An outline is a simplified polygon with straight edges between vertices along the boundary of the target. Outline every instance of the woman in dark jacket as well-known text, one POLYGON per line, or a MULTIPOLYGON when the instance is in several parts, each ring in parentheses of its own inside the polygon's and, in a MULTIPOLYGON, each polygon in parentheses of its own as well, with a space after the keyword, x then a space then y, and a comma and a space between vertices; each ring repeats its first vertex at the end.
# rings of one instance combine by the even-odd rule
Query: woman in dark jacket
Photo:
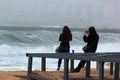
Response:
MULTIPOLYGON (((59 37, 59 41, 61 42, 59 48, 58 52, 61 53, 69 53, 70 51, 70 43, 68 42, 72 41, 72 34, 69 28, 67 27, 69 26, 64 26, 63 30, 59 37)), ((57 70, 59 70, 62 62, 62 59, 59 59, 58 62, 58 66, 57 70)))
MULTIPOLYGON (((99 38, 99 36, 96 31, 94 27, 92 25, 87 32, 86 30, 84 33, 83 39, 85 43, 86 41, 87 45, 87 49, 83 51, 86 53, 88 52, 92 53, 96 52, 98 44, 99 38)), ((77 67, 75 68, 74 72, 79 72, 84 65, 85 65, 86 61, 82 60, 81 60, 77 67)))

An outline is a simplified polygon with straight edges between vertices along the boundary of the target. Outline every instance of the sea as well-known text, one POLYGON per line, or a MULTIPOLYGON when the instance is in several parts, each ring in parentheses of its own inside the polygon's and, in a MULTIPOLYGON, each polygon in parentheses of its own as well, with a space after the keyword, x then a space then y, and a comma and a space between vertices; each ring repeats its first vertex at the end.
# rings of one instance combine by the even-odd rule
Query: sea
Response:
MULTIPOLYGON (((61 33, 63 27, 58 27, 52 26, 54 27, 41 27, 37 28, 33 27, 29 28, 30 27, 24 28, 19 28, 17 27, 5 29, 1 29, 0 32, 0 71, 27 71, 28 63, 28 57, 26 57, 26 53, 55 53, 55 50, 58 45, 59 34, 61 33)), ((98 47, 96 52, 120 52, 120 32, 116 30, 117 31, 110 29, 96 29, 99 35, 99 42, 98 47)), ((72 32, 73 38, 73 39, 70 43, 70 52, 71 54, 73 49, 75 53, 83 53, 82 48, 82 47, 86 45, 86 44, 83 40, 83 32, 85 31, 84 27, 83 29, 79 28, 70 28, 72 32)), ((56 70, 57 68, 57 63, 58 59, 52 59, 48 58, 46 64, 47 62, 46 69, 49 70, 56 70)), ((33 61, 33 70, 40 70, 41 68, 41 58, 34 58, 33 61)), ((97 62, 93 61, 91 66, 94 68, 96 67, 96 63, 97 62)), ((79 60, 75 60, 75 62, 74 66, 76 67, 79 62, 79 60)), ((62 70, 64 66, 62 62, 61 69, 62 70)))

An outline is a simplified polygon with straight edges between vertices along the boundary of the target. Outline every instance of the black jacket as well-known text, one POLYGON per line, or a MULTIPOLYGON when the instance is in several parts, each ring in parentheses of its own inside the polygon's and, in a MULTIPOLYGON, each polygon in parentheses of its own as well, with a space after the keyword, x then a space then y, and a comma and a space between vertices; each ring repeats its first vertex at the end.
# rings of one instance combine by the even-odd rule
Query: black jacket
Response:
POLYGON ((88 43, 87 44, 87 50, 84 52, 96 52, 99 39, 99 35, 96 33, 94 34, 89 34, 89 36, 88 37, 84 35, 83 38, 84 42, 88 43))
POLYGON ((59 41, 61 41, 60 46, 61 47, 68 47, 69 49, 70 46, 69 41, 73 40, 72 39, 72 37, 69 37, 62 34, 60 34, 59 41))

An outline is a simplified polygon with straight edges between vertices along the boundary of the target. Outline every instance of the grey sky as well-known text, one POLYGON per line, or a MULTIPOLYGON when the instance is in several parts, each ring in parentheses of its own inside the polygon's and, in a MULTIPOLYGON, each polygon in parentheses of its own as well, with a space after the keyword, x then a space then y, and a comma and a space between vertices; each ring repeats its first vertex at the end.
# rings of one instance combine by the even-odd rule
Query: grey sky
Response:
POLYGON ((120 22, 119 23, 120 19, 120 0, 0 0, 0 25, 37 25, 35 26, 42 25, 63 25, 67 24, 73 26, 86 26, 93 25, 101 27, 107 27, 111 28, 116 27, 114 28, 119 28, 120 22))

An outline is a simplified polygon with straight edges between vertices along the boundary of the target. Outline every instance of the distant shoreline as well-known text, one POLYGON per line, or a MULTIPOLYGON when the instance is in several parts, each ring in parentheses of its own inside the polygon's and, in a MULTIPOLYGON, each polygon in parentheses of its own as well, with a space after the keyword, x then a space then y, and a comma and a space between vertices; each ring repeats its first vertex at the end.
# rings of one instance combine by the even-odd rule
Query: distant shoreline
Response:
MULTIPOLYGON (((19 31, 17 30, 22 31, 28 31, 33 30, 31 31, 42 30, 55 31, 61 31, 62 28, 60 27, 30 27, 26 26, 28 27, 24 26, 26 27, 22 26, 17 27, 15 26, 8 26, 10 27, 6 26, 0 26, 0 30, 4 30, 13 31, 19 31)), ((120 29, 108 28, 109 29, 106 28, 104 29, 97 29, 98 32, 107 33, 120 33, 120 29)), ((82 32, 88 29, 86 28, 69 28, 73 31, 80 31, 82 32)))

